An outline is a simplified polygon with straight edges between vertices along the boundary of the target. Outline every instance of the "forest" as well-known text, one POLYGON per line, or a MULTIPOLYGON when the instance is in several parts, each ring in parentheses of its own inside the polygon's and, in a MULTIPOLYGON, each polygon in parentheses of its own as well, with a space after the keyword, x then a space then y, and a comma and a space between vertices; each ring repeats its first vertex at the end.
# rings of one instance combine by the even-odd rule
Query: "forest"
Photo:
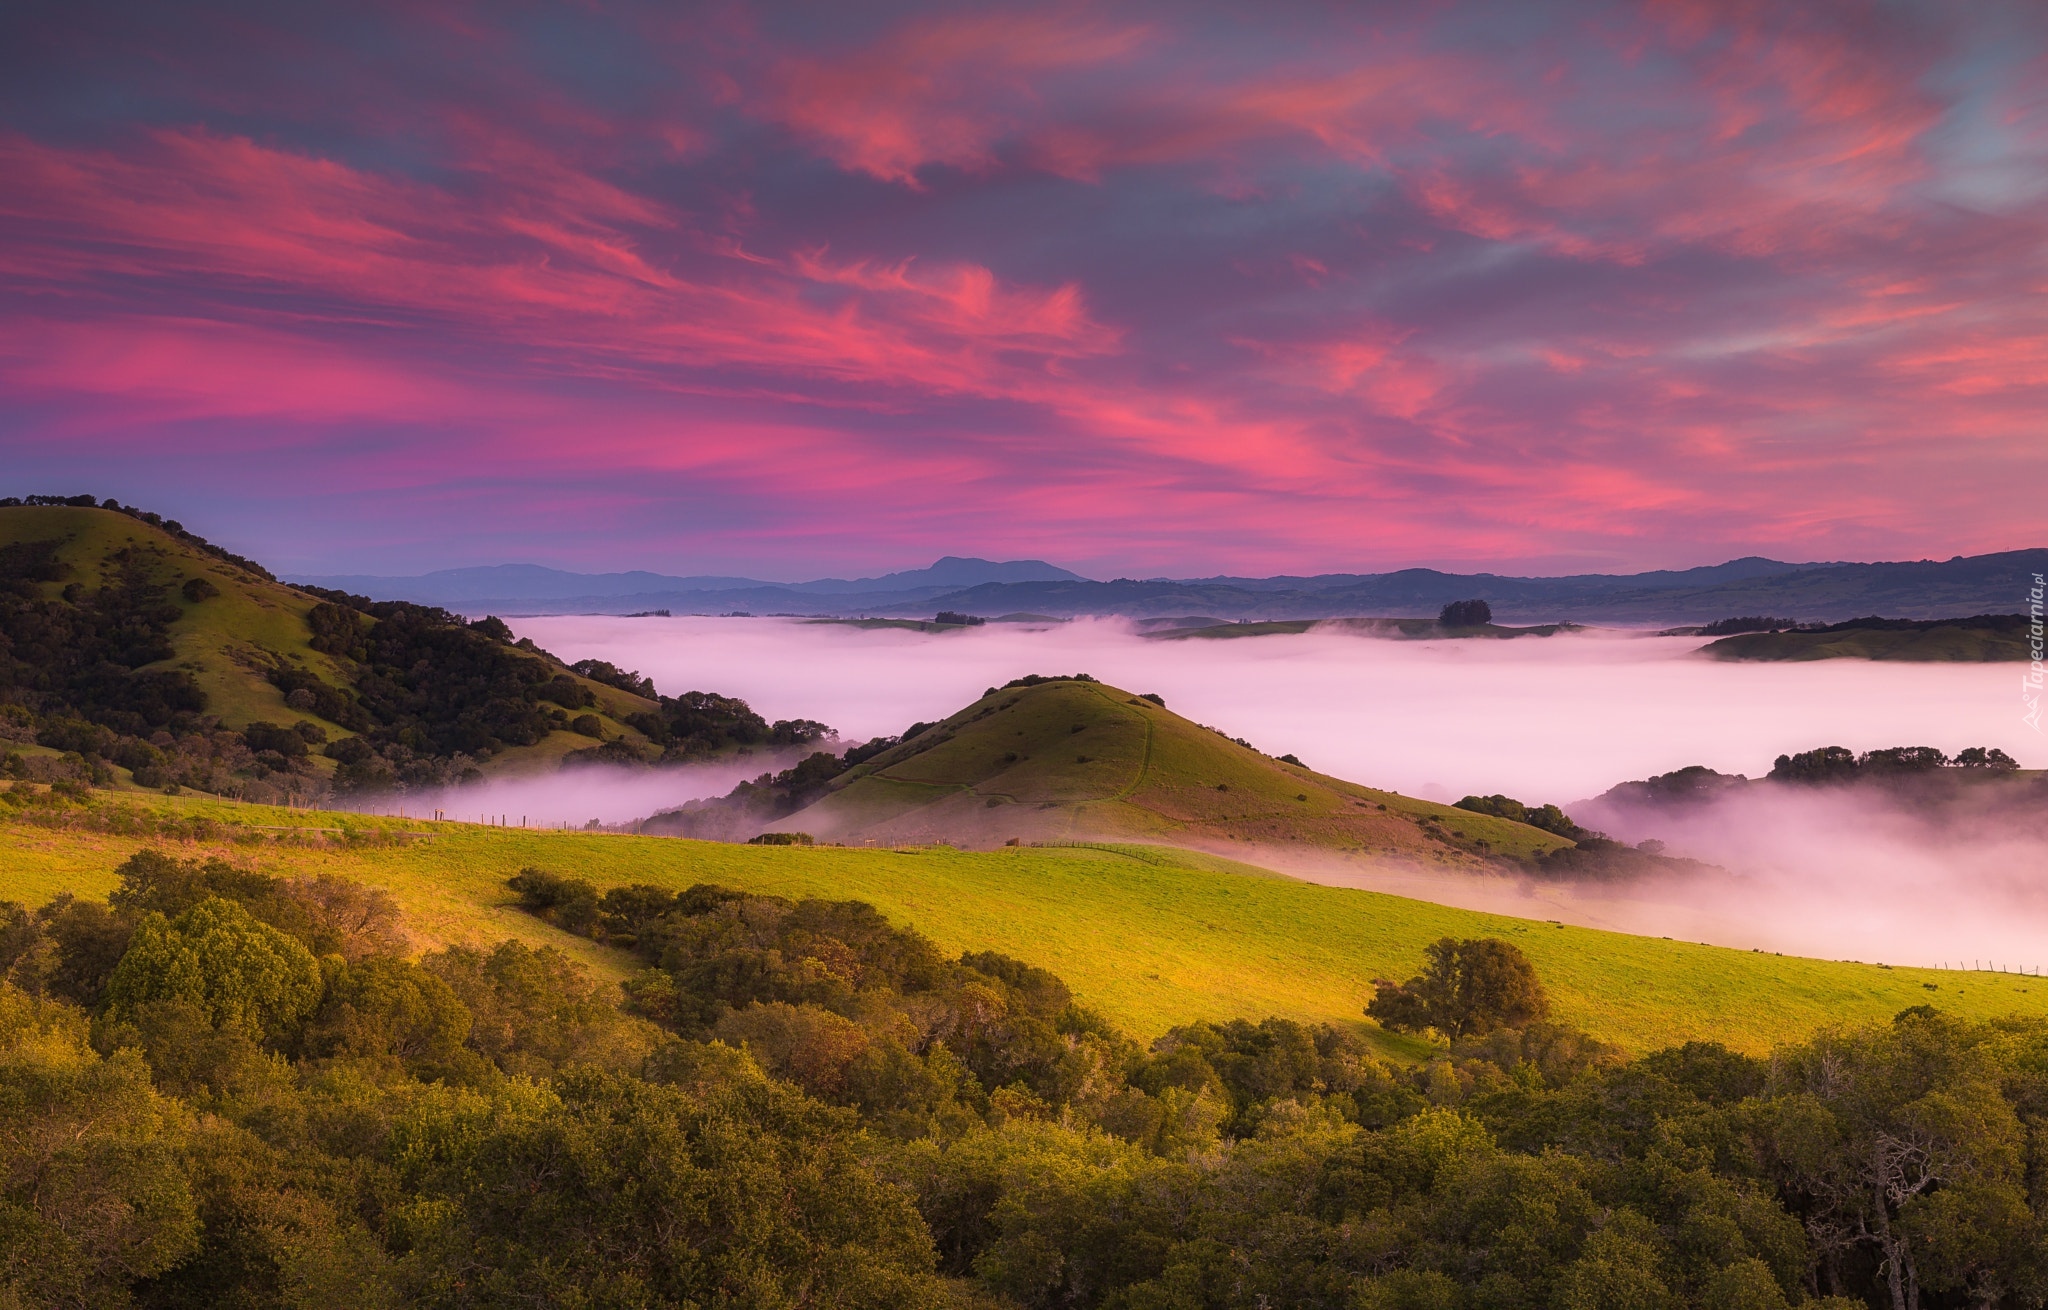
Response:
POLYGON ((416 955, 386 893, 329 876, 282 878, 146 850, 125 861, 109 898, 0 906, 0 1299, 19 1306, 861 1306, 1489 1308, 2038 1306, 2048 1299, 2048 1238, 2041 1223, 2048 1122, 2048 1023, 1965 1023, 1916 1006, 1875 1027, 1825 1032, 1759 1060, 1703 1042, 1633 1058, 1548 1019, 1541 980, 1510 942, 1440 941, 1415 979, 1381 983, 1374 1017, 1432 1041, 1430 1059, 1396 1063, 1377 1053, 1370 1024, 1186 1023, 1145 1042, 1089 1012, 1054 974, 990 952, 951 956, 862 903, 763 897, 718 887, 610 887, 539 868, 509 873, 506 891, 529 913, 602 945, 637 970, 620 994, 547 946, 444 947, 416 955))

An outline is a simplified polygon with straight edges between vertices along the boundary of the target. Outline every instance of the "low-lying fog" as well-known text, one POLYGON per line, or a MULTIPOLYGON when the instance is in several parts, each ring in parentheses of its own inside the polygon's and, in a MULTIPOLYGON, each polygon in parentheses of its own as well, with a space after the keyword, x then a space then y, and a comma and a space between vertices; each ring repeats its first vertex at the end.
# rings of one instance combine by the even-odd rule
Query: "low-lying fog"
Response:
MULTIPOLYGON (((2040 819, 1931 823, 1862 797, 1768 789, 1680 816, 1601 810, 1584 803, 1616 783, 1696 764, 1759 777, 1778 753, 1838 744, 1858 751, 1896 745, 1999 746, 2030 767, 2042 764, 2042 743, 2025 727, 2015 666, 1841 662, 1728 664, 1697 657, 1698 639, 1591 634, 1495 641, 1398 642, 1337 634, 1151 642, 1117 621, 1084 621, 1037 629, 1004 624, 939 634, 785 620, 584 616, 517 619, 515 629, 567 660, 596 657, 650 676, 665 693, 707 689, 747 699, 764 717, 821 719, 853 742, 943 716, 1020 674, 1086 672, 1133 691, 1159 692, 1175 711, 1337 776, 1441 800, 1492 792, 1561 805, 1624 840, 1659 837, 1676 853, 1723 865, 1729 876, 1616 887, 1546 885, 1504 878, 1449 879, 1274 855, 1270 862, 1300 876, 1523 915, 1788 953, 1909 964, 2048 965, 2048 850, 2040 819)), ((454 802, 467 810, 618 820, 726 789, 759 761, 674 775, 557 777, 494 786, 454 802)))
POLYGON ((951 713, 997 685, 1024 674, 1086 672, 1135 692, 1159 692, 1174 711, 1336 776, 1437 799, 1501 792, 1527 800, 1564 803, 1599 793, 1616 782, 1695 764, 1757 776, 1782 752, 1832 744, 1859 750, 1904 744, 2000 746, 2030 765, 2044 752, 2022 725, 2017 669, 2007 665, 1915 665, 1853 661, 1732 665, 1693 656, 1701 639, 1594 635, 1416 642, 1321 634, 1223 639, 1145 640, 1120 621, 1081 621, 1033 631, 1008 623, 939 634, 787 620, 578 616, 519 619, 513 627, 564 659, 597 658, 643 672, 666 694, 697 688, 741 696, 767 718, 816 718, 861 741, 951 713))

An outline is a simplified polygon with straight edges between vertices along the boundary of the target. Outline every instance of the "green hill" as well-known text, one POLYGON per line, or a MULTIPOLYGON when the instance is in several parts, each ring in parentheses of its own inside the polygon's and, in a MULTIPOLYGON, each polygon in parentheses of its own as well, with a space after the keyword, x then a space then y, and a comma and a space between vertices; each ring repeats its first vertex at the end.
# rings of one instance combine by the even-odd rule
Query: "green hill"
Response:
MULTIPOLYGON (((334 874, 388 888, 401 903, 418 949, 512 938, 555 945, 613 980, 626 977, 627 958, 518 912, 503 879, 527 865, 588 879, 602 887, 642 883, 678 890, 706 882, 770 894, 865 900, 950 951, 995 950, 1053 971, 1124 1029, 1149 1038, 1188 1020, 1266 1017, 1359 1023, 1374 979, 1415 974, 1427 944, 1443 936, 1501 936, 1518 944, 1536 964, 1563 1021, 1637 1053, 1699 1038, 1757 1053, 1830 1025, 1882 1020, 1922 1002, 1966 1018, 2048 1012, 2048 984, 2039 979, 1810 960, 1547 924, 1282 878, 1224 859, 1160 847, 914 848, 765 847, 600 833, 538 831, 289 810, 198 799, 94 794, 89 806, 0 808, 0 898, 36 905, 62 890, 103 897, 120 860, 147 845, 187 857, 219 854, 240 866, 274 874, 334 874)), ((1408 1039, 1380 1035, 1390 1053, 1415 1052, 1408 1039)))
POLYGON ((1806 661, 1836 658, 1920 662, 1979 662, 2024 661, 2032 658, 2027 616, 2014 614, 1931 621, 1868 618, 1843 622, 1818 629, 1748 633, 1722 638, 1704 647, 1705 653, 1716 659, 1747 661, 1806 661))
POLYGON ((439 609, 295 588, 152 513, 94 505, 0 503, 0 767, 13 776, 117 786, 177 786, 262 800, 313 799, 333 785, 436 784, 465 776, 552 767, 576 751, 597 751, 635 760, 714 752, 735 743, 814 740, 822 724, 765 724, 742 703, 700 693, 660 699, 645 682, 598 664, 572 669, 491 619, 471 623, 439 609))
POLYGON ((1049 840, 1140 840, 1228 850, 1231 843, 1290 844, 1450 866, 1475 865, 1489 855, 1526 857, 1571 843, 1532 827, 1350 783, 1259 752, 1145 698, 1092 680, 1058 679, 1000 689, 833 780, 828 796, 773 825, 845 842, 947 841, 982 846, 1049 840))

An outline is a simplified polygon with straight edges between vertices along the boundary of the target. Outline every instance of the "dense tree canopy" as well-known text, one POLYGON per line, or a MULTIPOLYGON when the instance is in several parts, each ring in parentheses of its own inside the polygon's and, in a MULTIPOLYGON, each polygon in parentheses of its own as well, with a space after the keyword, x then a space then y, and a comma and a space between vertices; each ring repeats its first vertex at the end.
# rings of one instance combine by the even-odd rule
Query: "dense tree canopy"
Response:
POLYGON ((386 905, 346 886, 146 853, 124 864, 111 901, 0 907, 0 1305, 41 1306, 756 1306, 1389 1310, 1790 1310, 1939 1310, 2047 1305, 2048 1023, 1961 1023, 1922 1005, 1874 1028, 1828 1032, 1759 1060, 1699 1042, 1632 1060, 1544 1017, 1540 984, 1517 951, 1498 941, 1438 942, 1406 989, 1445 1035, 1418 1064, 1383 1061, 1368 1027, 1240 1020, 1190 1023, 1141 1043, 1090 1013, 1052 973, 991 952, 950 956, 861 903, 768 898, 720 888, 609 887, 532 869, 510 880, 520 902, 558 926, 639 959, 626 1006, 559 952, 509 943, 408 955, 386 905))

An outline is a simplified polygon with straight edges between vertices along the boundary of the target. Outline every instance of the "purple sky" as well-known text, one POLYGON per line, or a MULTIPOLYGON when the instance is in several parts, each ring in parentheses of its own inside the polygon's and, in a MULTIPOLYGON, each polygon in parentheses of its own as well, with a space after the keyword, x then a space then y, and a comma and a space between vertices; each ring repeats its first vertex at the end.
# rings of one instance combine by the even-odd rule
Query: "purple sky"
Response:
POLYGON ((798 577, 923 565, 940 553, 1044 557, 1103 576, 1380 569, 1418 563, 1529 572, 1686 566, 1754 552, 1795 559, 1914 558, 2041 545, 2048 471, 2048 7, 2035 3, 1576 3, 1163 5, 101 4, 12 4, 0 18, 0 453, 9 493, 90 491, 155 508, 286 570, 399 571, 506 560, 798 577))

